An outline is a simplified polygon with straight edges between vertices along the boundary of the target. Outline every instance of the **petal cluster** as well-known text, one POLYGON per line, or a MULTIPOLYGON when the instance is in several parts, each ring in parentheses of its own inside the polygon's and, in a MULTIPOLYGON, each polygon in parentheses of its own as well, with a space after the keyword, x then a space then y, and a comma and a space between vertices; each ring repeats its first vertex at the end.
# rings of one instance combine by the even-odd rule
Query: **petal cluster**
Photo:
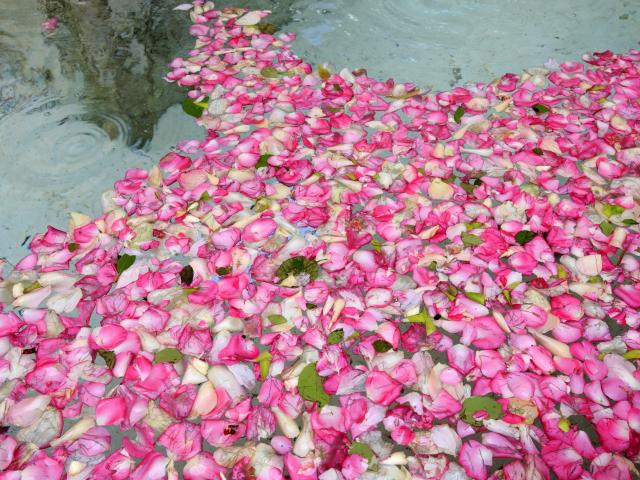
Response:
POLYGON ((149 170, 131 169, 102 198, 104 213, 96 219, 73 213, 67 232, 50 227, 30 242, 30 253, 0 279, 0 479, 255 479, 259 480, 446 479, 632 479, 640 453, 640 139, 640 51, 595 53, 578 62, 554 64, 445 92, 426 92, 411 84, 375 80, 362 70, 334 72, 307 64, 290 51, 293 33, 277 33, 264 11, 216 10, 212 2, 197 1, 177 7, 190 15, 196 44, 186 57, 172 60, 167 80, 190 89, 184 107, 206 131, 205 140, 184 140, 149 170))

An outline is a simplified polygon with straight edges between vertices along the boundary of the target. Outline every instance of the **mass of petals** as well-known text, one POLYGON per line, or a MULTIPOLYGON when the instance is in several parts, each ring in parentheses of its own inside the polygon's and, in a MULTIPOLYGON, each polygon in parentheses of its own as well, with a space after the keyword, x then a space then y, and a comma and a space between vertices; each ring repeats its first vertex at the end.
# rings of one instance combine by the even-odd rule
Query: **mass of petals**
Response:
POLYGON ((214 3, 198 0, 175 7, 191 17, 195 48, 170 63, 166 79, 189 90, 183 107, 203 129, 203 140, 185 139, 149 169, 132 168, 101 197, 104 213, 96 218, 73 212, 67 231, 51 227, 31 240, 28 254, 11 269, 0 269, 0 480, 168 479, 303 480, 473 480, 628 479, 637 477, 640 445, 640 51, 593 53, 576 62, 557 63, 442 92, 427 92, 412 84, 372 79, 365 70, 337 71, 305 63, 290 50, 295 34, 278 32, 265 11, 215 8, 214 3))

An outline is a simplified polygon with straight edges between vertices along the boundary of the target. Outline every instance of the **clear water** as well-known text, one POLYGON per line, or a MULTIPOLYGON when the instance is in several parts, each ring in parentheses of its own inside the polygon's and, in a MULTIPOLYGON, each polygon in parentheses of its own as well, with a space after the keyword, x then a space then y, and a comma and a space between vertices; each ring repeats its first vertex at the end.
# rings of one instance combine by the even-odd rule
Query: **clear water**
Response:
MULTIPOLYGON (((0 0, 0 255, 14 262, 25 254, 29 236, 45 229, 48 224, 65 229, 69 211, 99 214, 101 194, 130 167, 151 165, 180 139, 201 137, 202 133, 177 105, 185 92, 161 80, 169 60, 192 46, 186 14, 171 9, 181 1, 157 0, 0 0), (40 22, 53 15, 60 17, 60 27, 48 36, 41 32, 40 22)), ((564 0, 546 1, 512 0, 341 0, 326 1, 292 0, 237 0, 216 3, 273 10, 272 22, 299 33, 294 50, 311 63, 326 62, 336 67, 363 68, 382 79, 391 77, 440 90, 469 81, 489 81, 501 74, 543 64, 547 59, 579 59, 583 52, 637 48, 640 37, 640 0, 564 0)))

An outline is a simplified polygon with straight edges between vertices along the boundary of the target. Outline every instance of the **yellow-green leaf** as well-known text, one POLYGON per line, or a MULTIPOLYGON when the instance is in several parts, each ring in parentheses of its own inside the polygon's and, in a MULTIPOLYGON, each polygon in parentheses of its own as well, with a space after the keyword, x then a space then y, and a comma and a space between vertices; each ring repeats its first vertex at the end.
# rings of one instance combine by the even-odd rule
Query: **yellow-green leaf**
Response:
POLYGON ((256 359, 259 364, 260 374, 263 381, 268 375, 272 359, 272 355, 267 351, 262 351, 256 359))
POLYGON ((381 252, 382 243, 377 240, 373 239, 371 242, 371 244, 374 250, 378 252, 381 252))
POLYGON ((407 316, 407 320, 411 323, 420 323, 424 324, 427 335, 429 335, 437 330, 437 328, 433 320, 427 311, 423 307, 418 314, 411 315, 407 316))
POLYGON ((565 269, 564 269, 563 265, 559 264, 557 264, 557 275, 559 279, 563 279, 568 277, 568 275, 565 269))
POLYGON ((266 68, 262 68, 260 72, 263 77, 268 78, 277 78, 280 76, 280 72, 276 69, 272 67, 264 67, 266 68))
POLYGON ((482 239, 478 236, 464 232, 461 233, 461 238, 465 246, 477 246, 482 244, 482 239))
POLYGON ((267 317, 269 321, 272 325, 278 325, 282 324, 287 323, 287 319, 284 316, 276 314, 277 315, 270 315, 267 317))
POLYGON ((38 289, 42 288, 42 285, 37 281, 35 281, 24 288, 23 293, 26 294, 30 293, 38 289))
POLYGON ((570 420, 567 418, 561 418, 558 423, 558 428, 562 431, 566 433, 569 432, 571 424, 570 420))
POLYGON ((625 359, 630 360, 640 359, 640 350, 636 349, 632 350, 630 350, 624 353, 623 356, 625 359))
POLYGON ((457 297, 458 291, 456 287, 452 284, 449 284, 447 288, 444 293, 450 301, 452 301, 457 297))
POLYGON ((612 216, 622 214, 625 210, 625 208, 621 206, 613 204, 603 204, 602 209, 603 214, 608 218, 612 216))
POLYGON ((156 351, 154 359, 155 363, 175 363, 179 361, 183 358, 183 354, 176 348, 172 347, 169 347, 162 350, 156 351))
POLYGON ((467 230, 472 230, 483 227, 484 224, 480 222, 469 222, 464 224, 467 230))
POLYGON ((506 300, 510 305, 512 301, 512 300, 510 291, 508 290, 504 290, 503 293, 503 295, 506 300))
POLYGON ((471 300, 477 303, 485 305, 485 297, 483 293, 473 292, 465 292, 465 296, 471 300))

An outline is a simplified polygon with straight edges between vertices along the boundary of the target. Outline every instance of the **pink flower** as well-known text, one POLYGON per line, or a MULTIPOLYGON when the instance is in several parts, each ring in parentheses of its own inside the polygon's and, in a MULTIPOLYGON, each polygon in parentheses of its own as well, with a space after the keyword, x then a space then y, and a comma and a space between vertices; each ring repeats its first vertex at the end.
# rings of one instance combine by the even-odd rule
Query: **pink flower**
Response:
POLYGON ((201 450, 201 440, 200 429, 195 424, 188 423, 175 423, 168 427, 160 437, 157 442, 167 448, 171 456, 179 461, 183 461, 188 460, 198 454, 201 450))
POLYGON ((46 33, 50 33, 54 31, 58 28, 58 24, 59 22, 58 18, 54 16, 54 17, 49 18, 42 22, 41 25, 42 30, 46 33))
POLYGON ((475 480, 484 480, 488 478, 487 467, 493 463, 493 458, 491 450, 474 440, 470 440, 470 441, 463 443, 458 458, 460 464, 468 475, 475 480))
POLYGON ((378 371, 373 371, 368 374, 365 384, 367 395, 373 402, 386 406, 391 405, 400 394, 402 390, 402 385, 397 382, 384 372, 378 371))
POLYGON ((596 429, 604 447, 609 451, 624 451, 630 446, 631 436, 628 423, 623 420, 619 420, 604 418, 596 423, 596 429))
POLYGON ((249 242, 256 242, 269 238, 275 231, 278 225, 270 218, 262 218, 252 222, 243 229, 242 236, 243 240, 249 242))
POLYGON ((114 397, 112 398, 106 398, 99 401, 96 407, 96 423, 99 425, 118 425, 125 419, 127 405, 125 399, 120 397, 114 397))

